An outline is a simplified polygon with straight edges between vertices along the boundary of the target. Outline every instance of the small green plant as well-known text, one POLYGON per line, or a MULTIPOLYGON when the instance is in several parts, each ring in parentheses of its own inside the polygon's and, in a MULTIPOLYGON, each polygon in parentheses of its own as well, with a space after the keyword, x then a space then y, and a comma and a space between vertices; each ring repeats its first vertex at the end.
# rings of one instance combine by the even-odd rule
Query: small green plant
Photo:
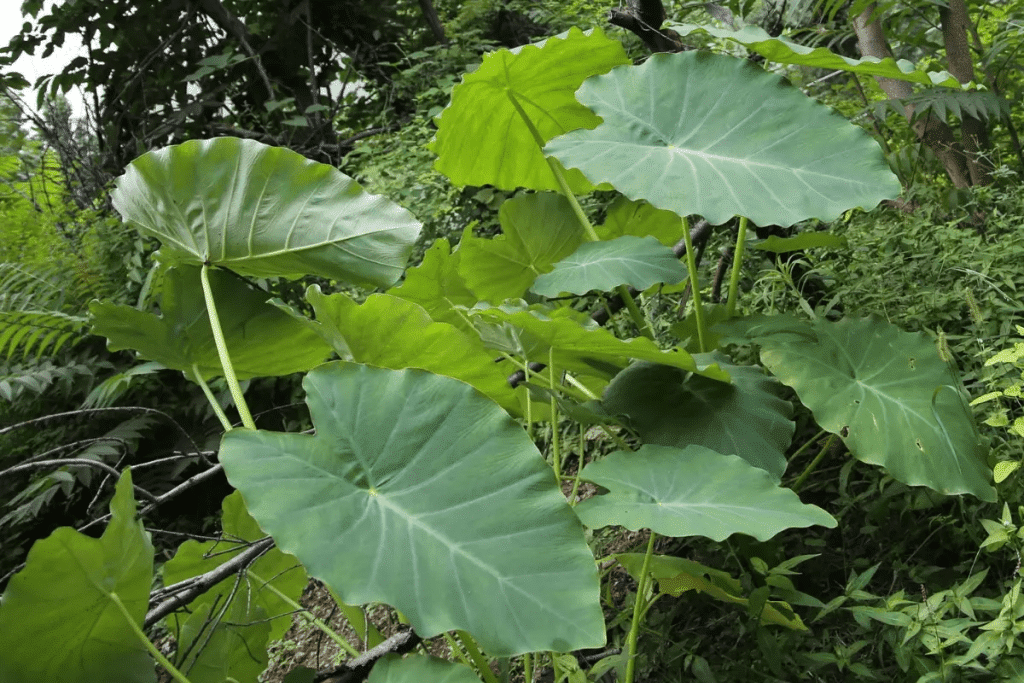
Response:
MULTIPOLYGON (((758 624, 807 629, 787 600, 802 597, 785 578, 799 559, 754 565, 762 585, 749 590, 725 571, 654 552, 659 537, 703 536, 719 542, 738 532, 764 542, 784 529, 836 525, 834 517, 780 485, 794 433, 793 405, 780 396, 780 383, 792 388, 822 429, 844 443, 854 458, 883 468, 902 483, 995 500, 984 452, 957 378, 932 342, 874 317, 832 321, 781 315, 729 319, 712 335, 702 300, 688 218, 699 215, 716 224, 741 216, 723 319, 735 314, 748 222, 789 225, 807 219, 832 220, 854 206, 870 208, 900 191, 876 144, 861 130, 750 62, 706 53, 661 54, 633 67, 617 40, 575 29, 536 45, 494 52, 454 90, 433 142, 438 167, 454 184, 532 190, 501 205, 502 236, 435 242, 418 266, 404 270, 421 225, 406 210, 364 190, 337 170, 282 149, 233 138, 193 141, 142 155, 118 181, 112 203, 131 226, 162 243, 159 314, 101 300, 91 304, 93 328, 114 349, 128 349, 185 375, 205 393, 225 429, 217 457, 236 493, 225 499, 222 541, 187 541, 163 568, 163 585, 151 602, 154 553, 136 514, 131 472, 121 475, 104 537, 92 540, 66 528, 36 545, 0 603, 0 676, 3 680, 152 681, 154 659, 178 682, 252 680, 266 663, 266 643, 283 632, 280 616, 293 612, 308 573, 330 587, 353 627, 367 623, 361 604, 393 605, 419 637, 445 636, 457 663, 421 656, 380 658, 369 680, 507 681, 513 656, 528 681, 548 661, 561 681, 585 678, 571 652, 606 646, 600 567, 622 567, 638 584, 612 635, 623 647, 593 667, 634 683, 642 626, 652 604, 692 590, 748 610, 758 624), (245 379, 301 373, 315 434, 259 430, 241 386, 245 379), (636 291, 690 281, 698 352, 659 346, 636 291), (675 214, 667 239, 685 242, 685 265, 643 219, 612 227, 591 224, 576 195, 611 187, 625 195, 636 217, 642 201, 675 214), (268 296, 243 278, 304 277, 388 288, 360 303, 343 293, 306 290, 312 319, 268 296), (572 300, 594 290, 620 297, 637 336, 620 339, 571 306, 572 300), (585 534, 610 525, 648 531, 643 552, 594 557, 585 534), (601 457, 561 436, 560 424, 596 425, 619 448, 601 457), (757 345, 767 370, 734 362, 714 340, 757 345), (167 658, 147 639, 144 629, 163 620, 179 649, 167 658), (223 376, 242 423, 237 428, 208 385, 223 376), (540 422, 551 423, 547 463, 532 440, 540 422), (581 481, 600 487, 597 494, 577 502, 581 481)), ((859 672, 851 646, 828 662, 859 672)), ((313 621, 354 656, 361 648, 313 621)))

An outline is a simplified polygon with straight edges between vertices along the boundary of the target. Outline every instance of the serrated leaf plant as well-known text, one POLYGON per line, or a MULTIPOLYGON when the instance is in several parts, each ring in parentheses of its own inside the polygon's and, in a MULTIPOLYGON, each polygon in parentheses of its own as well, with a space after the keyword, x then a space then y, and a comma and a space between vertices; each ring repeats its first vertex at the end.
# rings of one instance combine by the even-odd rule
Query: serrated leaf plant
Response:
MULTIPOLYGON (((900 190, 877 145, 857 127, 750 62, 704 53, 660 54, 634 67, 619 43, 600 32, 574 30, 533 45, 490 53, 457 87, 436 122, 436 167, 455 184, 525 190, 501 207, 502 236, 435 242, 420 263, 402 274, 420 227, 411 214, 332 168, 248 139, 195 140, 143 154, 118 181, 111 200, 128 224, 158 241, 164 283, 159 314, 94 302, 93 327, 113 349, 128 349, 187 376, 211 399, 225 429, 217 458, 235 492, 224 502, 224 539, 216 546, 189 541, 164 568, 164 581, 206 588, 179 605, 153 607, 175 635, 179 652, 163 663, 178 681, 255 680, 280 615, 294 608, 307 575, 326 583, 357 630, 366 616, 356 605, 379 602, 395 608, 419 638, 446 637, 460 663, 390 656, 379 659, 369 680, 508 680, 509 658, 517 657, 527 679, 548 661, 560 681, 585 678, 571 653, 608 641, 597 560, 623 566, 638 582, 621 658, 621 680, 634 681, 641 624, 654 598, 695 591, 751 611, 763 624, 806 629, 791 605, 745 589, 719 570, 653 552, 657 536, 768 539, 783 530, 837 525, 832 515, 782 485, 793 444, 793 407, 780 388, 790 386, 824 431, 843 441, 854 458, 883 467, 904 483, 992 500, 990 474, 958 381, 933 345, 877 319, 734 318, 747 223, 789 225, 808 218, 829 220, 854 207, 869 209, 900 190), (705 315, 689 224, 697 216, 717 225, 740 218, 727 305, 713 317, 732 320, 712 335, 705 315), (315 433, 282 433, 259 429, 239 379, 300 372, 315 433), (692 286, 697 354, 657 339, 636 291, 685 279, 692 286), (315 286, 305 292, 311 318, 281 301, 270 301, 245 278, 298 278, 310 274, 342 284, 389 288, 362 301, 315 286), (587 532, 607 526, 649 530, 645 552, 595 558, 587 532), (606 457, 578 449, 574 472, 558 427, 573 420, 596 425, 620 447, 606 457), (617 336, 576 308, 582 294, 620 297, 636 336, 617 336), (601 186, 620 192, 604 224, 594 228, 576 196, 601 186), (717 339, 756 344, 766 369, 740 364, 718 347, 717 339), (242 426, 218 406, 206 382, 224 376, 242 426), (199 581, 236 560, 217 553, 256 554, 231 580, 199 581), (539 421, 551 424, 544 454, 533 438, 539 421), (581 481, 591 482, 598 493, 577 505, 581 481), (666 245, 685 244, 683 262, 666 245)), ((41 671, 30 640, 48 623, 70 624, 46 636, 75 659, 60 680, 95 681, 111 651, 133 662, 117 680, 152 680, 151 644, 140 638, 151 576, 152 550, 134 516, 126 474, 115 495, 111 542, 88 544, 90 566, 68 550, 85 542, 63 531, 38 545, 0 603, 0 671, 41 671), (47 571, 82 584, 75 601, 44 600, 42 557, 47 571), (31 612, 33 630, 16 627, 31 612)), ((353 656, 361 648, 314 621, 353 656)), ((797 597, 792 582, 775 582, 797 597)))

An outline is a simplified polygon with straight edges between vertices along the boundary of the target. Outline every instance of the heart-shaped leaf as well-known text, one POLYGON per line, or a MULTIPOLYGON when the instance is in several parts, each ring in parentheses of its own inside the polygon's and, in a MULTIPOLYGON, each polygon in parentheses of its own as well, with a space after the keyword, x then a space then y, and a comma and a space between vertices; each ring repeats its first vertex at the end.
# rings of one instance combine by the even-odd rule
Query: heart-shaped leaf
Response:
MULTIPOLYGON (((233 574, 190 603, 191 614, 174 613, 165 620, 171 633, 178 633, 178 652, 187 654, 176 663, 192 683, 221 683, 229 677, 239 680, 256 680, 267 666, 267 643, 282 638, 291 624, 292 606, 266 587, 265 582, 297 602, 308 582, 307 574, 294 557, 272 548, 253 563, 239 582, 233 574)), ((225 540, 218 542, 185 541, 163 568, 164 585, 172 585, 213 570, 247 547, 246 542, 257 541, 266 536, 246 510, 240 494, 235 491, 222 502, 222 529, 225 540)))
MULTIPOLYGON (((588 328, 570 317, 549 317, 537 311, 507 310, 503 308, 477 308, 469 312, 486 323, 510 326, 514 328, 517 346, 500 349, 512 353, 519 353, 520 349, 533 349, 534 353, 525 357, 527 361, 548 362, 553 352, 555 366, 562 369, 599 377, 626 365, 630 359, 648 360, 706 376, 710 381, 729 382, 729 375, 716 364, 699 365, 688 352, 677 348, 662 350, 649 339, 642 337, 625 340, 619 339, 606 329, 598 327, 588 328)), ((484 336, 485 343, 496 338, 484 336)))
POLYGON ((784 529, 820 525, 833 528, 837 522, 827 513, 816 506, 803 504, 795 493, 778 485, 778 481, 766 472, 733 455, 722 455, 700 446, 689 446, 683 449, 646 444, 635 452, 615 452, 584 467, 579 477, 608 489, 609 493, 592 497, 577 504, 575 511, 582 521, 590 528, 618 525, 636 531, 646 527, 661 535, 680 537, 700 535, 719 542, 734 533, 744 533, 764 542, 784 529))
MULTIPOLYGON (((544 141, 577 128, 597 126, 600 120, 576 100, 574 93, 585 78, 629 62, 621 43, 606 37, 600 27, 586 34, 576 27, 539 43, 487 54, 477 70, 464 76, 462 82, 453 89, 451 102, 436 121, 438 129, 431 148, 439 155, 434 167, 457 185, 490 185, 507 191, 522 187, 538 190, 560 190, 553 174, 529 128, 514 107, 512 97, 516 99, 544 141)), ((573 192, 583 194, 595 189, 579 171, 570 171, 565 175, 573 192)))
POLYGON ((338 362, 314 368, 303 382, 316 435, 234 430, 224 436, 220 456, 228 479, 243 494, 249 511, 284 551, 296 555, 311 574, 329 584, 345 603, 387 602, 402 612, 419 634, 426 638, 451 629, 467 629, 492 656, 508 656, 536 650, 566 651, 600 646, 606 641, 596 569, 582 529, 529 436, 501 408, 461 381, 416 370, 393 371, 338 362))
POLYGON ((958 89, 962 87, 958 80, 947 72, 927 72, 917 70, 914 64, 907 60, 881 59, 874 57, 855 59, 841 56, 823 47, 812 48, 798 44, 782 36, 774 37, 758 26, 748 24, 737 31, 711 26, 688 24, 667 24, 669 28, 684 36, 699 32, 737 42, 769 60, 780 64, 793 64, 831 71, 839 70, 913 82, 929 86, 935 85, 958 89))
POLYGON ((465 235, 459 245, 459 274, 480 300, 498 303, 507 299, 521 297, 539 274, 549 272, 553 265, 573 253, 583 241, 582 229, 568 201, 560 195, 549 193, 538 193, 519 196, 503 202, 499 214, 503 235, 488 239, 465 235))
POLYGON ((740 331, 761 347, 761 361, 781 382, 793 388, 822 428, 841 436, 854 458, 884 467, 895 479, 912 486, 926 486, 947 495, 970 493, 986 501, 995 501, 995 492, 990 482, 991 472, 985 460, 987 447, 978 433, 964 399, 962 384, 932 342, 921 333, 907 333, 879 318, 804 321, 788 316, 758 317, 721 324, 722 329, 740 331))
POLYGON ((782 78, 736 58, 695 51, 675 54, 656 54, 638 67, 620 67, 585 81, 576 96, 604 120, 595 130, 578 130, 552 140, 544 149, 570 167, 580 168, 592 182, 607 181, 629 198, 644 200, 682 216, 699 214, 718 225, 736 215, 746 216, 757 225, 788 225, 813 217, 830 221, 852 207, 874 208, 882 199, 896 197, 902 190, 876 143, 866 132, 784 82, 782 78))
POLYGON ((732 378, 732 384, 727 384, 653 363, 636 362, 614 378, 605 391, 601 406, 611 415, 625 415, 644 443, 682 448, 697 444, 715 452, 739 456, 754 466, 765 470, 778 480, 786 469, 785 454, 794 433, 791 404, 781 398, 778 383, 758 368, 730 364, 725 356, 717 354, 696 354, 692 357, 697 364, 714 363, 732 378))
POLYGON ((367 682, 369 683, 479 683, 480 679, 473 670, 461 664, 429 656, 411 656, 404 658, 394 654, 387 654, 375 663, 367 682))
POLYGON ((128 224, 161 242, 160 259, 167 262, 199 265, 207 263, 255 277, 296 277, 313 274, 348 282, 388 286, 400 278, 421 226, 409 212, 380 196, 367 194, 356 182, 333 167, 309 160, 290 150, 243 139, 224 137, 207 140, 195 140, 150 152, 133 161, 111 194, 112 203, 128 224))
POLYGON ((595 231, 602 240, 612 240, 618 237, 629 235, 640 237, 652 236, 666 246, 674 246, 683 236, 682 222, 679 216, 670 211, 656 208, 646 201, 634 201, 620 195, 609 208, 604 223, 595 227, 595 231))
POLYGON ((407 271, 405 279, 400 286, 391 289, 388 293, 415 303, 424 308, 434 320, 450 324, 465 332, 475 335, 475 331, 464 310, 474 306, 480 299, 471 291, 459 273, 461 253, 457 251, 453 253, 447 239, 438 239, 425 253, 421 263, 407 271))
POLYGON ((630 236, 624 236, 608 242, 590 242, 582 244, 574 253, 557 263, 551 272, 538 276, 530 290, 545 297, 555 297, 564 292, 581 295, 591 291, 612 291, 619 285, 625 284, 642 291, 658 283, 675 284, 689 277, 687 271, 672 250, 658 242, 654 237, 641 238, 630 236))
MULTIPOLYGON (((109 350, 133 349, 145 358, 191 375, 194 363, 204 379, 220 376, 223 372, 213 335, 200 282, 200 269, 192 265, 168 269, 163 284, 159 315, 139 310, 133 307, 97 301, 90 305, 94 333, 108 338, 109 350)), ((212 270, 209 276, 229 354, 237 376, 242 379, 260 376, 279 376, 305 371, 319 364, 331 354, 331 348, 317 334, 302 323, 267 302, 269 296, 226 271, 212 270)))
POLYGON ((48 537, 35 543, 29 552, 26 567, 12 577, 0 603, 0 681, 15 683, 42 681, 58 681, 69 683, 153 683, 156 679, 153 660, 112 598, 115 594, 140 629, 145 617, 153 575, 153 547, 141 521, 137 521, 131 474, 126 470, 119 480, 110 506, 111 520, 100 539, 88 537, 71 528, 61 527, 48 537))
POLYGON ((343 359, 390 369, 417 368, 458 379, 471 385, 514 414, 520 413, 519 402, 500 367, 494 363, 494 353, 487 352, 475 334, 471 337, 450 324, 433 321, 425 310, 413 302, 386 294, 371 295, 363 304, 357 304, 344 294, 324 295, 316 285, 307 290, 306 297, 316 313, 316 327, 343 359))

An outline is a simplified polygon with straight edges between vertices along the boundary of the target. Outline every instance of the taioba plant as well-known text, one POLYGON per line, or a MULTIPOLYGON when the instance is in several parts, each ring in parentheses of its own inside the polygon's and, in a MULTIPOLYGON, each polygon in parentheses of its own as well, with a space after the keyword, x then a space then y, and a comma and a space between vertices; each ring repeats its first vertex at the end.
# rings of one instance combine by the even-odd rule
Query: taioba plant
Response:
MULTIPOLYGON (((725 537, 737 532, 765 540, 783 529, 836 524, 831 516, 779 485, 794 431, 791 405, 778 396, 779 381, 792 387, 823 429, 843 439, 854 457, 882 466, 904 483, 993 499, 989 471, 957 377, 932 343, 873 318, 833 322, 777 316, 731 321, 723 334, 756 342, 772 377, 714 350, 701 304, 687 217, 699 214, 716 224, 741 215, 728 313, 734 310, 746 222, 787 224, 813 217, 829 221, 851 207, 871 207, 900 190, 872 139, 773 75, 742 60, 700 53, 662 54, 632 67, 618 42, 576 29, 539 44, 492 53, 454 89, 451 104, 437 119, 437 168, 456 183, 536 190, 507 201, 499 213, 504 235, 489 240, 466 234, 456 251, 439 239, 399 285, 358 304, 344 294, 306 293, 315 321, 261 294, 242 278, 316 275, 343 282, 390 287, 399 279, 419 228, 413 217, 335 170, 282 149, 231 138, 189 142, 148 153, 133 162, 114 190, 113 205, 140 233, 160 239, 164 275, 159 315, 99 301, 92 306, 94 330, 119 348, 185 373, 212 398, 206 381, 221 374, 231 389, 243 426, 234 429, 225 414, 219 461, 236 492, 225 501, 221 544, 186 542, 164 568, 164 583, 192 598, 158 603, 146 614, 153 574, 152 545, 135 515, 130 472, 123 475, 111 505, 111 523, 100 540, 63 528, 31 549, 26 568, 12 579, 0 607, 0 680, 153 681, 155 658, 180 682, 253 681, 266 662, 265 643, 280 634, 309 573, 329 585, 357 631, 364 626, 358 603, 379 602, 394 606, 422 638, 445 634, 461 662, 389 657, 379 660, 370 680, 497 680, 486 659, 521 655, 528 677, 544 651, 562 676, 583 676, 563 653, 602 646, 606 639, 597 567, 583 532, 608 525, 652 530, 646 553, 614 556, 639 582, 625 653, 612 663, 631 682, 639 627, 655 587, 672 596, 693 588, 728 602, 747 603, 738 582, 718 570, 652 552, 656 535, 725 537), (306 371, 304 384, 315 435, 257 430, 238 379, 306 371), (699 354, 656 346, 649 323, 627 288, 692 281, 699 354), (530 438, 535 422, 571 419, 601 425, 623 448, 563 477, 558 428, 549 467, 530 438), (621 340, 565 304, 563 293, 619 292, 641 336, 621 340), (602 226, 592 226, 575 196, 607 184, 624 194, 602 226), (143 631, 161 618, 176 636, 178 653, 165 658, 143 631), (572 507, 561 490, 562 479, 591 481, 607 490, 572 507), (510 387, 502 367, 525 370, 526 386, 510 387), (687 266, 664 244, 687 239, 687 266)), ((786 603, 762 601, 762 622, 805 628, 786 603)), ((360 630, 371 646, 380 637, 360 630)))

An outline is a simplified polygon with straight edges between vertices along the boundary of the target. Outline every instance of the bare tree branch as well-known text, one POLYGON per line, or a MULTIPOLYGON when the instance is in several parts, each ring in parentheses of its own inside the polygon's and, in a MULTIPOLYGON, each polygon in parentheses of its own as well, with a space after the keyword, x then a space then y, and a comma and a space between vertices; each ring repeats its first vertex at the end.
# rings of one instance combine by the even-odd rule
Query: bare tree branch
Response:
POLYGON ((164 589, 162 593, 174 593, 174 596, 162 602, 147 613, 144 625, 148 628, 178 608, 187 604, 210 589, 219 582, 249 566, 273 547, 273 539, 267 537, 254 543, 234 557, 211 571, 183 582, 164 589))

